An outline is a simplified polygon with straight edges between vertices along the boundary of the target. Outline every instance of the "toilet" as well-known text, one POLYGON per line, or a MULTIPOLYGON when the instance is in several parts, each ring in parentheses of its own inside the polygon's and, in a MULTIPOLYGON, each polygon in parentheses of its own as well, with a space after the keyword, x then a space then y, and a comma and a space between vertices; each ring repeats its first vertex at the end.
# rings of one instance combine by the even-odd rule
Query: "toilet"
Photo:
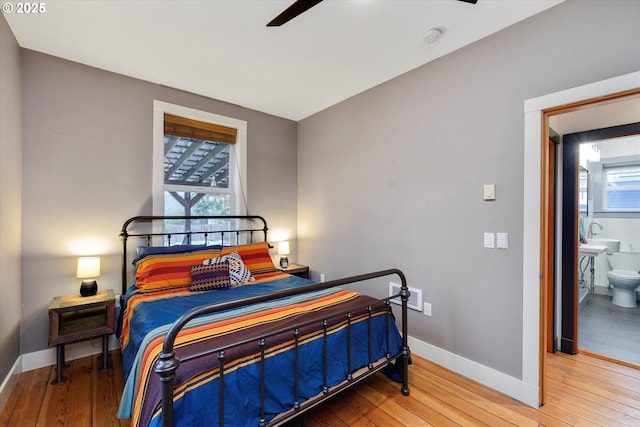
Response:
POLYGON ((607 262, 610 269, 607 274, 609 282, 612 287, 613 296, 612 303, 620 307, 633 308, 637 307, 636 296, 636 290, 640 285, 640 252, 615 252, 611 253, 607 253, 607 262))

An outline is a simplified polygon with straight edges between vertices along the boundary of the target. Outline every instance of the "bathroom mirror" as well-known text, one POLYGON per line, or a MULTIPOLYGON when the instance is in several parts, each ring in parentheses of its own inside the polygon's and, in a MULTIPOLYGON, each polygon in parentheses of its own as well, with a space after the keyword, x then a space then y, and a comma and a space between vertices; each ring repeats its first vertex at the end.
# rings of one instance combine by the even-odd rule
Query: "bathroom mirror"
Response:
POLYGON ((584 214, 585 217, 588 216, 588 203, 590 196, 590 175, 588 170, 580 165, 579 177, 578 198, 578 203, 579 213, 584 214))

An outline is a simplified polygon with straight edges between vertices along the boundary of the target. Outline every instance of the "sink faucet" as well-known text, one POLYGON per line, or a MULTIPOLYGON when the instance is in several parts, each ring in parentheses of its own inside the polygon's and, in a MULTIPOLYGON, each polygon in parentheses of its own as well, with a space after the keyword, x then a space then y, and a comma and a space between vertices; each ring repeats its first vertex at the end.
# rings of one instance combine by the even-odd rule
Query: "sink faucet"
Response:
POLYGON ((594 233, 593 229, 595 224, 598 227, 600 231, 603 231, 603 226, 599 223, 594 221, 589 224, 589 228, 588 235, 589 238, 593 238, 593 235, 598 233, 594 233))

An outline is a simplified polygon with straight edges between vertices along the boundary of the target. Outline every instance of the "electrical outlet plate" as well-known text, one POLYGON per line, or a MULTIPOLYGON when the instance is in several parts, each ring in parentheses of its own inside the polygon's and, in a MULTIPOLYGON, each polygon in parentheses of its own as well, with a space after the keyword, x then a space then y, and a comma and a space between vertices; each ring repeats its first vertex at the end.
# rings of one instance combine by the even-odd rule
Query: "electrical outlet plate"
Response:
MULTIPOLYGON (((422 298, 422 290, 414 288, 409 287, 410 296, 407 303, 407 307, 414 310, 418 311, 422 311, 423 307, 422 298)), ((389 282, 389 296, 396 295, 400 292, 401 285, 393 282, 389 282)), ((402 303, 400 297, 389 300, 394 304, 401 305, 402 303)))

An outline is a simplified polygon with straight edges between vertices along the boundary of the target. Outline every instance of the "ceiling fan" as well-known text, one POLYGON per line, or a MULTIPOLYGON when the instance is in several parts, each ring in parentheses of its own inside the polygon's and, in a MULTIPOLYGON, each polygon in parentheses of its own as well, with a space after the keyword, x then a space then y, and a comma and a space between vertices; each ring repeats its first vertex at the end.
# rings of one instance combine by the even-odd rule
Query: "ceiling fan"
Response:
MULTIPOLYGON (((268 27, 277 27, 282 25, 293 19, 319 3, 323 0, 296 0, 295 2, 267 24, 268 27)), ((467 3, 476 4, 478 0, 458 0, 467 3)))

